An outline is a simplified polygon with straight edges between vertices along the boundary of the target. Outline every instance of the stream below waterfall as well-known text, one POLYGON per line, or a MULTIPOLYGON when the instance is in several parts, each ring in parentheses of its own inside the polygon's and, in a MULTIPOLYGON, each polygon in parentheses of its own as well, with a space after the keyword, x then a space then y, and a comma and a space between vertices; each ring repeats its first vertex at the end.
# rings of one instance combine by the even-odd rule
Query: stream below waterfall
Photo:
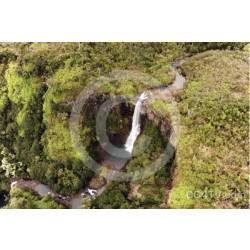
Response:
MULTIPOLYGON (((56 192, 46 185, 34 180, 26 180, 19 178, 13 178, 12 181, 12 187, 15 185, 29 187, 36 191, 40 196, 44 196, 48 194, 54 195, 54 199, 58 202, 64 203, 69 207, 75 209, 84 207, 82 200, 83 198, 87 197, 92 200, 94 199, 104 191, 105 185, 97 190, 90 189, 88 187, 82 190, 75 196, 68 196, 62 195, 56 192)), ((132 156, 133 147, 136 140, 140 133, 140 112, 142 103, 146 98, 144 92, 140 97, 136 104, 134 112, 132 124, 132 128, 125 145, 121 145, 121 149, 126 153, 130 152, 129 153, 127 158, 121 158, 107 153, 105 161, 104 160, 103 165, 108 165, 112 166, 112 170, 116 170, 118 173, 125 166, 127 162, 132 156)), ((172 62, 171 65, 172 69, 175 71, 176 75, 175 79, 173 83, 166 87, 162 86, 155 88, 155 98, 160 95, 161 96, 167 95, 169 90, 171 90, 183 88, 185 82, 185 78, 178 72, 177 67, 184 61, 189 57, 185 57, 172 62)), ((107 179, 112 179, 113 175, 115 175, 115 171, 110 171, 107 176, 107 179)))

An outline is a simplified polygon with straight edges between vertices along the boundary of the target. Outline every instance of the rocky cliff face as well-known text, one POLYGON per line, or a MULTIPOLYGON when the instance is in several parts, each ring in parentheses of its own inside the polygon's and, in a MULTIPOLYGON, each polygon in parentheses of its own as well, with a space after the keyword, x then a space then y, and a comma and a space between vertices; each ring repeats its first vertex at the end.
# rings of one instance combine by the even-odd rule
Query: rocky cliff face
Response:
POLYGON ((123 99, 116 98, 112 99, 111 98, 109 93, 93 93, 88 99, 84 107, 83 113, 84 117, 83 122, 88 121, 86 120, 91 120, 95 121, 97 115, 100 110, 102 105, 108 100, 112 100, 109 105, 104 107, 102 110, 109 113, 106 126, 107 132, 108 137, 111 143, 118 146, 119 145, 125 144, 127 138, 131 129, 132 123, 132 118, 134 109, 134 105, 125 101, 124 97, 123 99), (110 105, 113 107, 109 110, 110 105))
MULTIPOLYGON (((125 144, 131 130, 132 123, 132 119, 135 107, 136 102, 128 103, 120 103, 121 100, 113 99, 112 104, 113 108, 108 112, 123 121, 121 127, 119 128, 115 126, 112 126, 112 129, 107 129, 107 134, 109 139, 111 143, 117 146, 125 144)), ((171 127, 172 129, 170 118, 161 114, 154 109, 148 99, 143 102, 141 113, 141 131, 143 131, 146 121, 149 120, 157 127, 162 135, 166 139, 170 139, 171 133, 171 127)), ((90 97, 86 103, 85 108, 84 114, 85 118, 92 119, 96 119, 96 116, 102 104, 110 98, 110 93, 93 93, 90 97)), ((106 152, 100 147, 98 147, 98 152, 103 162, 105 158, 106 152)))
POLYGON ((145 101, 143 104, 141 115, 142 115, 142 122, 146 119, 150 120, 159 130, 164 138, 169 140, 171 132, 171 128, 172 128, 170 119, 168 116, 164 116, 155 110, 152 106, 149 101, 145 101))

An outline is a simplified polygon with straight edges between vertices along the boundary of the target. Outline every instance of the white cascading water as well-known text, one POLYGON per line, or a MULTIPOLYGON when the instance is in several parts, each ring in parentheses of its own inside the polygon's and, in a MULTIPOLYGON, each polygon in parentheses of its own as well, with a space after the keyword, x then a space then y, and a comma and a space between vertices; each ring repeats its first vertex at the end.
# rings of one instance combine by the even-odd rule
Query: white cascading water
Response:
POLYGON ((140 114, 142 103, 143 100, 147 99, 147 95, 146 97, 145 92, 143 92, 140 97, 136 104, 133 116, 132 127, 132 129, 129 136, 126 141, 125 146, 126 151, 127 151, 132 154, 134 144, 137 138, 140 133, 140 114))

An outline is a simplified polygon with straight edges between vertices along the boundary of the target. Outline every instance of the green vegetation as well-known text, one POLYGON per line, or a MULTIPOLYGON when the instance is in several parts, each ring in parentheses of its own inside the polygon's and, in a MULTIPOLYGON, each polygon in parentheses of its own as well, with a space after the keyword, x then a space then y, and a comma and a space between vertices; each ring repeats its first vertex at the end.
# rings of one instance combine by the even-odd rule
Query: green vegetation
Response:
POLYGON ((6 208, 15 209, 60 209, 64 208, 64 206, 54 201, 53 196, 48 194, 42 198, 38 196, 36 192, 31 189, 30 189, 23 187, 16 187, 10 190, 10 198, 9 203, 6 208))
POLYGON ((193 53, 203 52, 209 50, 240 50, 245 49, 246 46, 248 46, 248 43, 242 42, 202 42, 194 42, 190 43, 185 43, 185 49, 190 52, 193 53))
POLYGON ((0 203, 1 205, 4 204, 5 201, 7 196, 8 196, 10 189, 10 183, 9 179, 5 176, 3 171, 1 169, 0 172, 0 203))
POLYGON ((249 113, 248 93, 249 89, 249 74, 248 53, 237 51, 209 51, 193 57, 184 62, 180 67, 182 71, 186 76, 187 81, 184 89, 180 91, 177 95, 180 100, 179 105, 179 109, 181 113, 181 123, 182 127, 180 139, 177 152, 177 165, 176 178, 173 189, 172 198, 170 202, 172 208, 248 208, 249 204, 249 175, 248 157, 249 147, 248 143, 249 113), (191 199, 187 197, 187 191, 212 192, 222 193, 220 198, 215 195, 198 199, 195 198, 191 199), (244 193, 246 198, 226 198, 227 194, 233 193, 244 193))
MULTIPOLYGON (((174 148, 168 151, 172 158, 167 164, 154 174, 147 178, 136 182, 140 187, 139 191, 142 195, 141 200, 131 194, 132 190, 128 185, 122 182, 120 183, 116 181, 110 181, 105 187, 105 191, 91 203, 91 208, 157 208, 162 203, 167 200, 168 197, 165 191, 170 184, 171 180, 170 169, 173 163, 174 155, 174 148)), ((136 143, 133 154, 138 156, 130 160, 123 171, 128 172, 132 172, 147 167, 155 161, 163 152, 167 145, 167 141, 163 139, 157 128, 150 122, 146 120, 145 128, 136 143), (145 136, 147 136, 151 138, 150 144, 146 143, 145 136)))
POLYGON ((110 181, 105 187, 105 191, 99 196, 91 203, 91 208, 99 208, 103 209, 104 208, 111 209, 109 208, 114 208, 116 209, 121 208, 125 209, 126 208, 132 208, 127 197, 128 197, 129 191, 129 187, 127 184, 123 183, 119 183, 115 181, 110 181))
MULTIPOLYGON (((68 194, 75 193, 86 185, 94 174, 78 160, 70 138, 69 129, 69 116, 71 111, 72 103, 83 88, 91 82, 93 78, 118 69, 125 69, 140 70, 146 73, 150 72, 160 76, 164 70, 163 65, 169 68, 169 63, 182 53, 175 43, 159 43, 153 44, 147 43, 23 43, 4 43, 0 45, 1 95, 0 110, 1 120, 0 127, 1 143, 9 153, 15 155, 16 161, 22 163, 22 168, 16 176, 36 179, 49 185, 56 190, 68 194), (155 58, 157 58, 157 67, 154 66, 155 58)), ((98 151, 98 142, 95 135, 95 111, 101 103, 94 98, 88 105, 81 118, 83 144, 94 159, 99 160, 98 151)), ((143 88, 143 83, 127 81, 113 82, 114 89, 107 86, 101 91, 107 92, 103 100, 107 99, 110 94, 133 94, 143 88)), ((127 124, 128 120, 124 121, 120 118, 108 116, 108 128, 114 132, 114 124, 120 125, 115 131, 120 131, 123 123, 127 124)), ((168 72, 174 76, 173 71, 168 72)))
MULTIPOLYGON (((219 199, 188 199, 185 191, 198 190, 221 190, 225 192, 246 192, 249 183, 247 159, 248 145, 248 99, 249 63, 248 59, 249 43, 220 43, 0 43, 0 203, 9 195, 11 178, 18 177, 37 180, 48 185, 56 191, 65 194, 75 194, 87 185, 94 175, 77 156, 70 137, 69 118, 75 100, 81 91, 98 77, 117 70, 132 70, 142 72, 155 78, 165 87, 174 81, 175 73, 171 68, 170 63, 181 56, 194 55, 179 68, 187 79, 184 89, 174 93, 181 115, 181 136, 175 158, 154 175, 139 182, 129 184, 109 182, 104 193, 90 204, 92 208, 143 208, 168 207, 176 208, 211 207, 229 207, 246 208, 248 199, 223 200, 219 199), (172 198, 168 204, 169 192, 173 184, 172 198), (134 195, 135 190, 131 185, 137 185, 139 195, 134 195), (172 170, 177 167, 174 176, 172 170)), ((103 157, 96 134, 96 126, 95 121, 98 109, 103 102, 113 96, 138 94, 149 87, 140 81, 121 79, 103 85, 101 89, 91 95, 80 117, 80 133, 83 144, 89 153, 97 162, 101 162, 103 157)), ((163 151, 167 142, 152 123, 145 120, 142 133, 135 145, 134 157, 123 171, 134 171, 150 165, 163 151), (149 135, 152 139, 151 144, 148 146, 143 135, 149 135)), ((111 137, 115 134, 125 134, 131 120, 131 106, 126 106, 123 111, 115 107, 109 115, 107 121, 107 134, 111 137)), ((13 189, 10 194, 10 206, 18 206, 40 208, 46 206, 56 207, 51 198, 42 205, 41 199, 30 191, 13 189)), ((158 99, 151 106, 163 116, 168 116, 169 104, 166 99, 158 99)))

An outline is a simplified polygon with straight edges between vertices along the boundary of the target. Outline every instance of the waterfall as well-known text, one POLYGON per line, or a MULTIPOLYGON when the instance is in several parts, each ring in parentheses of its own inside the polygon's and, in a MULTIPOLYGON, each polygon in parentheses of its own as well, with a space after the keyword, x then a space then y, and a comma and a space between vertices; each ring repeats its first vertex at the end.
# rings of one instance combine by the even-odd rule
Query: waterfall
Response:
POLYGON ((140 133, 140 114, 142 103, 143 100, 147 99, 147 95, 146 97, 145 92, 143 92, 140 97, 136 104, 133 116, 132 127, 132 129, 129 136, 126 141, 125 146, 126 151, 127 151, 132 154, 134 144, 137 138, 140 133))

